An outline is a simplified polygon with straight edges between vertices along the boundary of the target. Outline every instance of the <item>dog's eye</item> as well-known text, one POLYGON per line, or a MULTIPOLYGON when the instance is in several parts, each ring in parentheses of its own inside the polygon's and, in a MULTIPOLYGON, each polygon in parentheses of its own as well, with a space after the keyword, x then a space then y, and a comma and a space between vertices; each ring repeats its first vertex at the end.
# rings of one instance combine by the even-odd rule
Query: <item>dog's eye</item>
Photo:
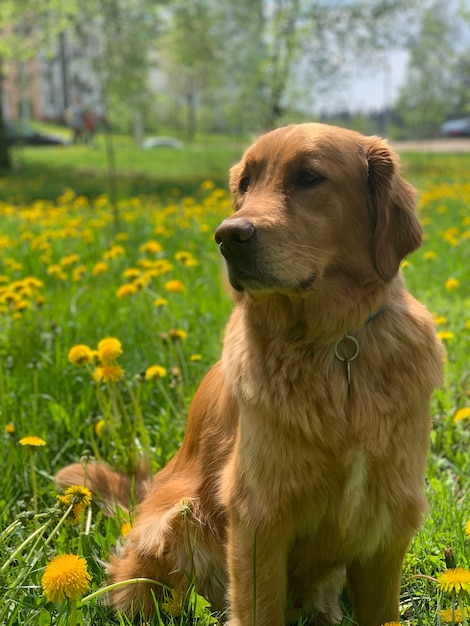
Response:
POLYGON ((305 170, 300 172, 295 183, 299 186, 313 186, 318 184, 324 181, 325 177, 318 173, 310 171, 305 170))
POLYGON ((247 176, 243 176, 240 181, 239 185, 239 189, 241 193, 245 193, 247 192, 250 185, 251 179, 247 176))

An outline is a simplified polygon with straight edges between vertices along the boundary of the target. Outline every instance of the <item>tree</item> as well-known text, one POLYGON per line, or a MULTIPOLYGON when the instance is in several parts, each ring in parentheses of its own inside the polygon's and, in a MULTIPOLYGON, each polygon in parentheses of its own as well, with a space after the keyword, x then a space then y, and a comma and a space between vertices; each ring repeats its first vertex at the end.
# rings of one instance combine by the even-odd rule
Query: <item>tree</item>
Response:
POLYGON ((183 102, 185 109, 185 136, 190 140, 194 137, 197 127, 197 110, 202 97, 223 80, 221 52, 223 45, 218 28, 218 3, 210 0, 193 0, 189 3, 185 0, 176 0, 172 3, 170 16, 166 24, 165 31, 158 48, 159 59, 166 78, 165 87, 172 95, 174 106, 178 106, 178 102, 183 102))
POLYGON ((256 118, 255 128, 269 128, 279 124, 290 110, 306 111, 316 91, 334 87, 347 76, 349 69, 362 58, 369 58, 393 45, 403 45, 410 32, 410 26, 415 20, 425 0, 410 3, 406 0, 353 0, 341 3, 313 0, 229 0, 221 6, 219 27, 223 33, 221 55, 225 69, 225 81, 220 90, 225 94, 225 106, 232 109, 231 117, 235 126, 246 128, 256 118))
POLYGON ((410 134, 415 137, 427 137, 435 135, 439 126, 458 105, 460 87, 458 79, 456 80, 459 57, 456 47, 458 39, 455 16, 449 4, 445 4, 438 0, 434 0, 424 13, 418 34, 410 47, 410 60, 406 82, 401 90, 396 108, 402 118, 404 126, 410 129, 410 134))

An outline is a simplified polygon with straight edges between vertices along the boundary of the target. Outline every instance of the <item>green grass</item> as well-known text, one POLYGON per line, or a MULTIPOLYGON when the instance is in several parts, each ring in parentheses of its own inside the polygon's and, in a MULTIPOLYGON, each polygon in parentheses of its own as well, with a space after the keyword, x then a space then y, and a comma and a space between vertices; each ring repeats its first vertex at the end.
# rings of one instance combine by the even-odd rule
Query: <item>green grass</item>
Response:
POLYGON ((128 137, 116 136, 110 141, 107 135, 98 134, 95 149, 83 145, 60 147, 16 147, 11 150, 15 172, 8 180, 8 189, 0 188, 0 199, 13 198, 18 202, 30 201, 38 197, 54 199, 63 192, 65 187, 71 187, 77 195, 95 197, 104 191, 109 193, 108 166, 113 162, 118 173, 116 182, 120 198, 153 193, 168 195, 177 187, 182 194, 190 194, 201 181, 207 178, 226 188, 229 168, 237 160, 248 141, 230 139, 218 141, 204 137, 194 143, 183 143, 182 149, 160 148, 145 151, 128 137), (29 184, 24 184, 26 178, 29 184))
MULTIPOLYGON (((212 146, 142 153, 123 139, 118 141, 119 227, 107 198, 104 148, 22 149, 16 156, 16 173, 0 178, 0 380, 1 441, 0 446, 0 567, 0 623, 7 625, 65 624, 71 614, 71 605, 50 603, 42 594, 41 579, 46 565, 57 553, 83 554, 92 578, 90 592, 96 592, 106 584, 102 563, 120 538, 123 518, 107 518, 96 508, 76 526, 60 519, 64 512, 57 505, 53 474, 67 462, 88 456, 102 458, 121 468, 131 466, 140 448, 150 450, 154 471, 166 463, 177 449, 183 435, 187 409, 197 385, 212 363, 219 358, 223 329, 232 306, 220 282, 220 261, 212 233, 231 208, 224 189, 229 165, 236 160, 241 147, 212 146), (124 353, 118 358, 126 376, 114 385, 93 385, 91 371, 68 362, 69 348, 80 343, 95 348, 103 337, 119 338, 124 353), (34 434, 47 442, 33 454, 38 514, 34 514, 31 456, 18 440, 34 434), (133 282, 124 272, 137 269, 139 289, 127 297, 117 297, 118 288, 133 282), (167 375, 155 381, 143 381, 141 373, 154 364, 166 368, 167 375), (167 291, 168 280, 181 281, 183 292, 167 291), (186 338, 170 338, 173 329, 186 332, 186 338), (162 250, 144 245, 157 240, 162 250), (186 251, 186 265, 176 253, 186 251), (163 274, 162 259, 171 264, 163 274), (215 186, 202 183, 214 179, 215 186), (154 304, 164 298, 164 306, 154 304)), ((453 422, 458 410, 470 406, 470 187, 466 181, 470 155, 407 155, 402 156, 405 173, 419 189, 420 216, 425 230, 425 242, 403 268, 409 289, 434 313, 447 347, 446 384, 434 394, 432 405, 433 426, 427 480, 430 509, 424 527, 414 541, 406 561, 402 596, 404 621, 414 626, 435 626, 439 609, 450 607, 450 598, 438 590, 434 578, 445 569, 444 552, 450 546, 458 566, 470 569, 470 550, 464 527, 470 519, 470 419, 453 422)), ((78 624, 128 624, 125 618, 111 615, 99 596, 82 604, 78 624)), ((155 623, 190 624, 190 616, 170 617, 162 610, 155 623)), ((201 623, 209 623, 208 610, 198 603, 201 623)))

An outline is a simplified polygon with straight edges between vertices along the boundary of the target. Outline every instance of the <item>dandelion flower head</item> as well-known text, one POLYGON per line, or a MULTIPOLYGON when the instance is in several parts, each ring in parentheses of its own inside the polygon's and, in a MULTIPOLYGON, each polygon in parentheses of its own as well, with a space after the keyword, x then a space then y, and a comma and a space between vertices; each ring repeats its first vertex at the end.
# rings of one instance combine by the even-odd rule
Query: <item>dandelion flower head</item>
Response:
POLYGON ((64 495, 57 496, 57 499, 60 504, 67 508, 73 504, 72 513, 72 517, 71 521, 73 524, 78 523, 85 508, 91 505, 92 495, 89 489, 83 486, 78 485, 74 485, 69 487, 65 490, 64 495))
POLYGON ((164 286, 166 290, 170 292, 171 293, 182 293, 185 289, 184 284, 180 281, 176 279, 168 281, 167 281, 164 286))
POLYGON ((68 355, 68 361, 74 365, 80 366, 85 364, 92 363, 94 359, 94 351, 90 349, 87 345, 81 344, 77 344, 70 349, 68 355))
POLYGON ((62 502, 68 506, 71 504, 81 504, 86 507, 90 505, 92 499, 92 495, 89 489, 83 486, 79 485, 72 485, 66 489, 63 496, 58 496, 61 502, 62 502))
POLYGON ((159 365, 154 365, 149 367, 145 371, 145 379, 146 381, 164 378, 167 374, 167 370, 163 367, 159 365))
POLYGON ((465 419, 466 419, 470 418, 470 407, 466 407, 458 409, 454 417, 454 423, 457 423, 465 419))
POLYGON ((181 603, 182 605, 180 594, 175 589, 171 589, 171 597, 167 596, 166 601, 161 604, 163 610, 169 615, 175 617, 181 617, 181 603))
POLYGON ((119 287, 116 293, 117 297, 121 299, 123 299, 133 295, 133 294, 137 293, 138 290, 136 285, 131 283, 127 284, 125 284, 119 287))
POLYGON ((170 329, 168 332, 169 337, 174 341, 181 340, 185 340, 187 337, 187 332, 181 329, 170 329))
POLYGON ((20 445, 26 446, 31 448, 40 447, 46 445, 46 441, 39 437, 35 436, 26 436, 19 440, 20 445))
POLYGON ((108 364, 96 368, 93 374, 93 379, 97 382, 103 382, 105 383, 116 382, 121 379, 124 375, 124 371, 122 367, 118 365, 114 364, 108 364))
POLYGON ((121 342, 117 339, 112 337, 108 337, 100 341, 98 345, 98 355, 100 362, 104 365, 109 365, 113 363, 123 352, 121 342))
MULTIPOLYGON (((460 609, 454 608, 456 609, 444 609, 440 611, 440 615, 441 619, 444 623, 454 624, 458 624, 463 621, 463 617, 460 609)), ((466 612, 466 616, 469 614, 466 612)))
POLYGON ((445 592, 450 593, 454 592, 458 593, 461 591, 470 592, 470 571, 463 568, 446 569, 438 578, 438 587, 445 592))
POLYGON ((458 288, 460 284, 458 279, 452 277, 446 280, 445 286, 446 290, 450 292, 454 291, 458 288))
POLYGON ((62 602, 67 598, 73 601, 80 599, 89 590, 91 577, 88 572, 85 558, 70 554, 65 554, 56 557, 48 564, 44 573, 41 581, 46 598, 52 602, 62 602))

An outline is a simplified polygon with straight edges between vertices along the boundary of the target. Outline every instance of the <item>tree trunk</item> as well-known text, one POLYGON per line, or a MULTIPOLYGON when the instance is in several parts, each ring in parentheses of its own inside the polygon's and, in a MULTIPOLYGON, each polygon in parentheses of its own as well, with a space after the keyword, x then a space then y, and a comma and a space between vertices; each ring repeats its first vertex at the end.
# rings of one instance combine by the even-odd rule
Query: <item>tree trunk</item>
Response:
POLYGON ((4 120, 3 109, 3 61, 4 60, 0 59, 0 170, 11 170, 12 166, 9 149, 7 142, 6 132, 4 120))

